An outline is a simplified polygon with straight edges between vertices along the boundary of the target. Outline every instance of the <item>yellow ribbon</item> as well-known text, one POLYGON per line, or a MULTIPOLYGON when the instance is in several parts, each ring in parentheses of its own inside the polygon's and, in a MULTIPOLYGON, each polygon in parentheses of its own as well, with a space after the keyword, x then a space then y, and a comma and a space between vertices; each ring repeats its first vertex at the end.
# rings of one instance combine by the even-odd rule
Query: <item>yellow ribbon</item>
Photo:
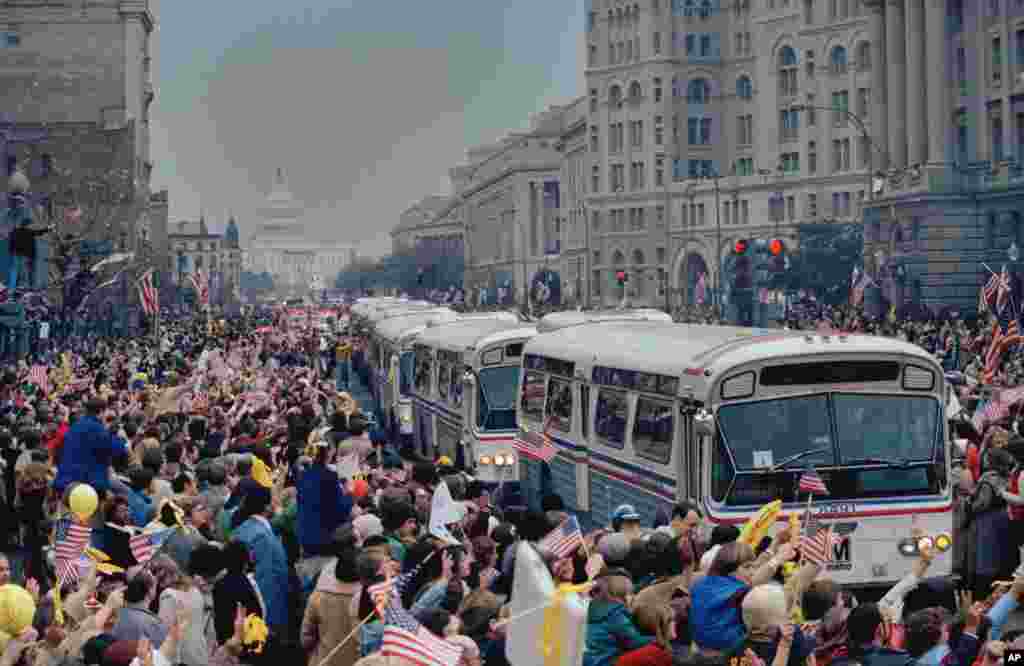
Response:
POLYGON ((544 623, 540 647, 541 653, 544 657, 544 666, 560 666, 563 662, 564 637, 562 629, 565 618, 565 601, 569 594, 580 594, 592 587, 593 583, 588 582, 580 585, 562 584, 556 588, 553 602, 545 608, 544 623))

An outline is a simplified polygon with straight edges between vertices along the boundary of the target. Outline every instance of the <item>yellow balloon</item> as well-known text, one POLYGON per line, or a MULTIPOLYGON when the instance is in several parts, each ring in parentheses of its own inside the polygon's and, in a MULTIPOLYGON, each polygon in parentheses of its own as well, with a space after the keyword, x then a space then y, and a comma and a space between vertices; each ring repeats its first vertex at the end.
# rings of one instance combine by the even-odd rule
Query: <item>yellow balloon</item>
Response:
POLYGON ((30 593, 22 587, 12 584, 0 586, 0 631, 11 636, 19 636, 32 622, 36 608, 36 604, 30 593))
POLYGON ((72 512, 82 521, 88 520, 95 512, 98 506, 98 496, 95 490, 87 484, 78 484, 72 491, 69 497, 69 504, 72 512))

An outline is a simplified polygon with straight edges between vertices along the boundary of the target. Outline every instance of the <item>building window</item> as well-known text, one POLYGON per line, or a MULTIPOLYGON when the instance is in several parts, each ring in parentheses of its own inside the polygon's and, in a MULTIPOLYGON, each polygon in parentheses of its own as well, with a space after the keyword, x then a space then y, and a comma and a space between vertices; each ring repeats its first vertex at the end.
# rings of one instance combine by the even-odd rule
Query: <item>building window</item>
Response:
POLYGON ((813 24, 814 20, 814 4, 815 0, 803 0, 804 12, 804 22, 809 25, 813 24))
POLYGON ((587 28, 588 32, 592 32, 595 28, 596 22, 596 12, 591 11, 588 13, 587 28))
MULTIPOLYGON (((1015 34, 1015 48, 1016 54, 1015 61, 1016 71, 1019 73, 1024 71, 1024 29, 1018 29, 1015 34)), ((1024 7, 1024 4, 1019 5, 1024 7)))
POLYGON ((991 144, 991 153, 993 162, 1000 162, 1004 159, 1003 140, 1003 124, 1001 104, 994 104, 990 110, 991 144))
POLYGON ((800 165, 800 154, 797 152, 790 152, 781 154, 781 163, 783 174, 791 175, 799 173, 800 165))
POLYGON ((587 62, 588 66, 595 66, 597 61, 597 46, 592 44, 588 45, 588 60, 587 62))
POLYGON ((963 110, 956 112, 954 119, 954 123, 957 133, 957 151, 959 164, 966 165, 968 161, 968 136, 967 113, 963 110))
POLYGON ((614 109, 619 109, 622 105, 622 92, 621 87, 617 85, 613 85, 609 91, 609 104, 614 109))
POLYGON ((655 116, 654 123, 655 121, 654 130, 654 143, 659 146, 663 144, 663 116, 657 115, 659 116, 655 116))
POLYGON ((656 77, 653 79, 654 101, 656 103, 660 103, 662 100, 662 82, 661 78, 656 77))
POLYGON ((862 136, 858 137, 859 168, 866 168, 869 166, 871 159, 871 145, 870 141, 867 137, 862 136))
POLYGON ((681 86, 677 77, 673 77, 672 82, 672 98, 679 98, 682 94, 681 90, 681 86))
POLYGON ((807 216, 810 218, 817 218, 818 214, 817 207, 817 193, 809 193, 807 196, 807 216))
POLYGON ((598 93, 597 89, 590 89, 590 113, 597 113, 598 103, 598 93))
POLYGON ((2 38, 0 42, 4 47, 13 48, 19 47, 21 44, 21 38, 19 34, 15 32, 6 32, 1 34, 2 38))
POLYGON ((841 46, 835 46, 831 52, 830 61, 831 73, 834 75, 842 75, 846 74, 848 70, 847 55, 846 49, 841 46))
POLYGON ((838 127, 844 127, 848 124, 849 104, 849 92, 845 90, 832 92, 833 126, 838 127))
POLYGON ((785 46, 780 50, 779 57, 779 94, 783 97, 794 97, 797 93, 797 70, 798 66, 796 54, 793 48, 789 46, 785 46))
POLYGON ((723 224, 727 226, 730 224, 730 217, 731 207, 729 202, 724 202, 722 205, 722 212, 723 224))
POLYGON ((795 196, 788 196, 786 199, 787 219, 792 222, 796 219, 796 203, 795 196))
POLYGON ((735 161, 735 167, 736 175, 741 176, 750 176, 754 174, 753 163, 753 158, 740 158, 735 161))
POLYGON ((815 174, 817 166, 817 157, 816 142, 811 140, 808 144, 808 174, 815 174))
POLYGON ((635 81, 630 84, 629 91, 629 98, 631 102, 640 102, 643 96, 642 93, 642 89, 639 82, 635 81))
POLYGON ((643 128, 643 120, 637 120, 635 121, 630 121, 630 132, 631 146, 635 148, 642 148, 643 128))
POLYGON ((654 54, 657 55, 661 54, 661 32, 654 32, 652 36, 652 49, 654 54))
POLYGON ((688 86, 688 90, 687 99, 689 104, 705 104, 709 101, 710 95, 710 86, 706 80, 702 78, 691 80, 688 86))
POLYGON ((657 157, 655 164, 656 165, 655 172, 655 185, 659 187, 664 186, 665 183, 664 178, 664 157, 657 157))
POLYGON ((685 37, 685 54, 689 57, 695 55, 696 51, 696 35, 692 34, 687 34, 685 37))
POLYGON ((742 225, 748 225, 750 221, 749 201, 744 199, 741 203, 741 209, 742 225))
POLYGON ((599 149, 599 130, 597 126, 590 126, 590 151, 596 153, 599 149))
POLYGON ((870 45, 868 42, 860 42, 857 47, 857 66, 860 71, 869 70, 872 64, 871 62, 870 45))
POLYGON ((711 36, 703 33, 700 37, 700 57, 708 57, 712 55, 711 48, 711 36))
POLYGON ((591 192, 595 193, 600 191, 600 166, 592 166, 591 185, 591 192))
POLYGON ((870 89, 866 88, 859 88, 857 92, 857 115, 865 119, 868 116, 870 104, 870 89))
POLYGON ((737 141, 738 145, 752 145, 752 114, 737 116, 737 141))
POLYGON ((789 109, 780 111, 780 141, 785 142, 796 140, 798 138, 799 126, 799 120, 798 111, 789 109))
POLYGON ((1002 69, 1002 50, 1000 37, 994 37, 991 41, 991 79, 994 85, 1001 83, 1002 69))
MULTIPOLYGON (((601 219, 599 210, 592 213, 592 230, 595 232, 599 232, 601 229, 601 219)), ((600 264, 600 255, 599 251, 594 251, 594 264, 600 264)))
POLYGON ((711 118, 688 118, 688 141, 690 145, 709 145, 711 142, 711 118))
POLYGON ((961 46, 957 48, 956 57, 956 64, 959 94, 963 96, 967 94, 967 78, 966 73, 967 65, 965 48, 961 46))
POLYGON ((746 75, 738 77, 736 87, 737 96, 743 100, 751 100, 753 92, 751 79, 746 75))

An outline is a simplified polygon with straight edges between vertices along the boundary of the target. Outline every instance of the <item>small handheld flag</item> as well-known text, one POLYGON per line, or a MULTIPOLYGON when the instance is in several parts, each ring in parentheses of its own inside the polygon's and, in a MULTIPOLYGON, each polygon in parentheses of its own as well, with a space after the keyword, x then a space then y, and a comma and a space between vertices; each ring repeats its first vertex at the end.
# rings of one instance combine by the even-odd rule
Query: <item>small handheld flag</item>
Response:
POLYGON ((828 495, 829 492, 823 480, 816 470, 812 467, 808 467, 802 474, 799 479, 798 486, 798 492, 805 492, 814 495, 828 495))

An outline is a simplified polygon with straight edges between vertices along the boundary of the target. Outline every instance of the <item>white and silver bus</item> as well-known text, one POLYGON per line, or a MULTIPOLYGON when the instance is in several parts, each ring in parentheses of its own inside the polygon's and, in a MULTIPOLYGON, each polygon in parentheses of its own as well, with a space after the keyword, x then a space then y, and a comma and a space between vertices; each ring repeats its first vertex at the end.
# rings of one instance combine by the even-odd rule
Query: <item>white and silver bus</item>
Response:
MULTIPOLYGON (((808 506, 806 494, 798 492, 799 477, 811 467, 823 478, 829 494, 814 498, 811 510, 840 536, 830 568, 837 582, 853 585, 889 584, 909 572, 912 560, 901 551, 914 516, 930 535, 952 533, 952 504, 943 371, 934 358, 917 346, 893 339, 855 335, 836 336, 727 327, 637 322, 606 322, 571 327, 533 337, 524 348, 518 405, 519 444, 528 451, 537 446, 544 428, 559 454, 548 464, 520 455, 522 493, 536 503, 547 493, 558 493, 585 525, 605 525, 617 504, 631 502, 648 521, 680 499, 698 502, 711 523, 743 524, 769 501, 783 500, 783 518, 808 506)), ((944 552, 934 564, 941 575, 951 571, 951 555, 944 552)))
POLYGON ((412 445, 413 423, 411 397, 413 366, 413 343, 419 334, 431 327, 459 321, 501 320, 511 324, 518 324, 521 320, 515 313, 505 312, 459 314, 446 308, 437 308, 396 315, 377 322, 369 333, 370 345, 375 349, 379 359, 376 370, 380 397, 379 408, 383 411, 385 422, 393 439, 397 438, 402 449, 412 445))
POLYGON ((515 408, 521 355, 524 343, 536 334, 535 326, 499 319, 472 319, 428 328, 413 340, 415 367, 413 377, 414 442, 421 455, 433 458, 446 455, 455 463, 470 469, 479 480, 489 483, 514 483, 517 479, 516 453, 513 445, 516 435, 515 408))
POLYGON ((645 308, 636 308, 634 309, 616 309, 585 311, 561 311, 548 314, 538 322, 538 334, 582 324, 610 321, 655 321, 669 324, 673 321, 670 315, 660 310, 645 308))

